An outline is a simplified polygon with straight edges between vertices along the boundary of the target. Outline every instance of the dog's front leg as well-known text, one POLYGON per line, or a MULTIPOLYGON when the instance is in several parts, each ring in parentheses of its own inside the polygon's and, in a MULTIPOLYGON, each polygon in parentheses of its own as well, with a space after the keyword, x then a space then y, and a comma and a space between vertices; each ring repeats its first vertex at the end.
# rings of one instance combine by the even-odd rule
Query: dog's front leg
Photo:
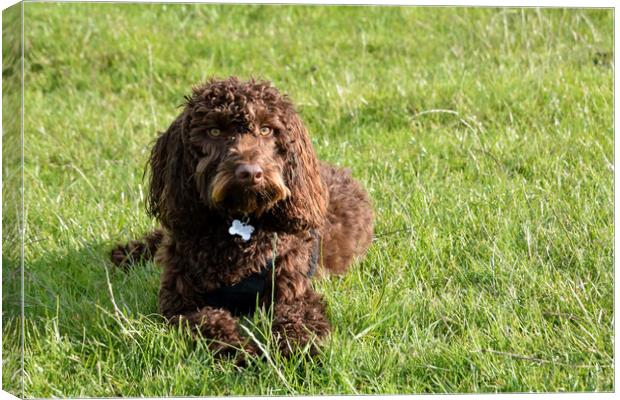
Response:
MULTIPOLYGON (((309 344, 309 353, 314 356, 318 351, 317 341, 325 337, 329 333, 330 325, 325 313, 325 304, 321 296, 317 293, 305 282, 305 290, 296 296, 291 297, 290 286, 285 290, 286 294, 276 295, 276 300, 274 306, 274 318, 272 330, 277 341, 281 354, 287 357, 291 355, 295 348, 302 348, 309 344)), ((303 279, 307 279, 304 275, 303 279)))
POLYGON ((159 306, 160 312, 168 321, 172 325, 183 324, 187 323, 194 333, 200 332, 203 338, 210 339, 209 347, 216 353, 224 354, 233 352, 237 349, 245 348, 247 352, 252 352, 251 348, 247 346, 244 339, 240 334, 237 327, 238 321, 228 310, 206 306, 200 307, 193 303, 188 303, 187 299, 199 297, 187 292, 192 290, 186 285, 181 284, 182 279, 164 274, 159 292, 159 306))
POLYGON ((168 318, 169 323, 175 325, 182 324, 187 322, 194 332, 199 332, 205 339, 210 339, 209 348, 216 354, 224 354, 233 352, 246 347, 244 339, 239 333, 237 327, 238 320, 227 310, 205 306, 196 311, 187 313, 174 315, 168 318))

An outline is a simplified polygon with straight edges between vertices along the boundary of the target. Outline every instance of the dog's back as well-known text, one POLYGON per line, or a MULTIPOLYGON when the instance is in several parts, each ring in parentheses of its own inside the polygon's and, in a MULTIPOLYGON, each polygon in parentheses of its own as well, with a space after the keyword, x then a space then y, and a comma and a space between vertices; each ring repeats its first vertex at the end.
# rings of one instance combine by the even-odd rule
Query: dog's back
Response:
POLYGON ((368 195, 359 183, 353 179, 349 170, 335 167, 325 163, 321 163, 321 176, 327 186, 329 194, 329 200, 325 228, 321 231, 322 241, 320 251, 321 265, 331 273, 343 274, 357 257, 363 256, 372 242, 373 230, 373 217, 371 203, 368 195))

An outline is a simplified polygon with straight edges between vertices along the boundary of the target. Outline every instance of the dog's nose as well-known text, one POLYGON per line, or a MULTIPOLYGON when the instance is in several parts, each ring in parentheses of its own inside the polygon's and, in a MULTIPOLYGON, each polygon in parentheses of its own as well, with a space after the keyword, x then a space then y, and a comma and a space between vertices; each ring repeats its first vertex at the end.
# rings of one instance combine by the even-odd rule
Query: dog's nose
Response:
POLYGON ((241 164, 236 168, 235 175, 237 179, 240 183, 248 184, 252 184, 252 185, 260 183, 263 177, 263 170, 259 165, 255 164, 241 164))

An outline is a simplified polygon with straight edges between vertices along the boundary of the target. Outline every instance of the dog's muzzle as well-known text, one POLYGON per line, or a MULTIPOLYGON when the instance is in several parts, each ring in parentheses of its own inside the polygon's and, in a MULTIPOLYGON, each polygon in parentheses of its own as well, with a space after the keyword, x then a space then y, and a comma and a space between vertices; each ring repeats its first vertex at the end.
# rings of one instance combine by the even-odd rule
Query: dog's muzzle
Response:
POLYGON ((256 163, 235 163, 237 164, 222 168, 217 172, 208 186, 207 193, 201 194, 202 197, 216 207, 247 214, 260 214, 272 207, 279 201, 286 199, 290 195, 290 191, 286 186, 280 172, 260 165, 256 163))

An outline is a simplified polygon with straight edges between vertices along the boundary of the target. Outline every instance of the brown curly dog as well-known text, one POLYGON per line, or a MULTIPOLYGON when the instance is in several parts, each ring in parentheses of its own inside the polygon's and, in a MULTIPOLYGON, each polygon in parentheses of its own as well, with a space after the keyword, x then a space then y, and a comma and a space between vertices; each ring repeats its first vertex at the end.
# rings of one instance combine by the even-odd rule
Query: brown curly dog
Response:
POLYGON ((315 268, 339 274, 344 273, 355 258, 364 254, 372 241, 372 210, 368 195, 349 173, 318 161, 305 127, 289 99, 265 81, 243 81, 233 77, 223 80, 211 80, 193 90, 180 114, 164 134, 159 135, 150 157, 150 188, 147 207, 149 214, 157 218, 163 227, 141 240, 118 246, 111 252, 114 264, 125 267, 136 261, 153 258, 163 269, 159 294, 159 311, 173 325, 185 320, 210 341, 211 348, 216 351, 242 348, 255 353, 255 347, 239 332, 238 317, 252 312, 259 305, 273 308, 273 334, 282 354, 289 356, 294 348, 310 344, 311 353, 316 352, 315 339, 325 338, 330 328, 322 298, 310 285, 315 268))

